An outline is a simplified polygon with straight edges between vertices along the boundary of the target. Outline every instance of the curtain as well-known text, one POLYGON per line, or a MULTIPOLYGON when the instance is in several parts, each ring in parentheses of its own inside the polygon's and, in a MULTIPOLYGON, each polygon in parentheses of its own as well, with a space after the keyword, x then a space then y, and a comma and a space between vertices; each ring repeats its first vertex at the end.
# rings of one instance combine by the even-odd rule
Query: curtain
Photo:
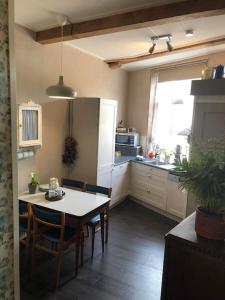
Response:
POLYGON ((178 80, 195 78, 201 76, 201 70, 208 66, 208 59, 185 61, 182 63, 174 63, 172 66, 171 64, 158 67, 152 69, 151 74, 150 93, 149 108, 148 127, 146 143, 146 154, 150 145, 154 138, 155 127, 157 112, 157 103, 155 103, 156 93, 158 83, 163 81, 178 80))
POLYGON ((34 110, 23 110, 22 113, 22 118, 23 122, 22 127, 23 128, 22 133, 22 137, 23 141, 33 140, 37 140, 38 138, 38 111, 34 110))
POLYGON ((156 93, 159 75, 159 72, 155 71, 154 73, 153 71, 151 75, 150 90, 149 109, 148 122, 147 140, 146 147, 146 155, 149 148, 150 144, 152 141, 153 135, 152 137, 152 132, 154 132, 154 122, 155 116, 157 112, 157 108, 155 104, 156 93))

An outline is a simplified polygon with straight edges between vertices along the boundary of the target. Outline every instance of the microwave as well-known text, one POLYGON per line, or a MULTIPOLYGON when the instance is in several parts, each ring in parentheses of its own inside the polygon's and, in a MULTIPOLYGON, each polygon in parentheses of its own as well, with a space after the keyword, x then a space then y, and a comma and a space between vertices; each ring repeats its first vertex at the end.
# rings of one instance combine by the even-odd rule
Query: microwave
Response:
POLYGON ((134 146, 138 146, 140 143, 140 137, 139 133, 116 133, 116 144, 125 145, 134 146))

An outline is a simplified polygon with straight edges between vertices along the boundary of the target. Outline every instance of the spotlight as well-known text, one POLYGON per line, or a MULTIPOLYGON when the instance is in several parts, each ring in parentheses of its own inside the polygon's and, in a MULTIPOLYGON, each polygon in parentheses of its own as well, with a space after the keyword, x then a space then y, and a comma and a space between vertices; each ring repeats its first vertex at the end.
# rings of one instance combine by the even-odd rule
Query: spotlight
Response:
POLYGON ((194 35, 194 31, 191 29, 189 29, 185 31, 185 36, 188 37, 193 37, 194 35))
POLYGON ((151 47, 150 46, 149 53, 152 54, 153 54, 154 50, 155 50, 156 44, 154 41, 151 47))
POLYGON ((170 39, 168 39, 167 43, 166 41, 167 45, 167 48, 169 52, 173 51, 173 48, 171 44, 170 39))

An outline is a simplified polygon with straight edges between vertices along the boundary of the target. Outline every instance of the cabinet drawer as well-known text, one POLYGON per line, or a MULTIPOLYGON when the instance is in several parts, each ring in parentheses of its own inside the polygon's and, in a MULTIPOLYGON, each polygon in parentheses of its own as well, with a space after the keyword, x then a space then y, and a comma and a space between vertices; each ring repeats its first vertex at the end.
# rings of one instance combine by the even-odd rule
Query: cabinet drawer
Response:
POLYGON ((161 209, 165 209, 166 207, 166 188, 165 190, 164 186, 156 186, 152 184, 147 184, 143 182, 136 181, 136 182, 132 184, 132 195, 137 198, 144 201, 145 202, 150 204, 161 209))
POLYGON ((159 196, 160 197, 166 197, 166 190, 165 185, 155 185, 154 182, 146 183, 142 181, 136 181, 132 183, 132 190, 138 189, 146 191, 150 194, 154 194, 159 196))
POLYGON ((148 184, 159 186, 160 186, 164 189, 166 189, 166 178, 157 176, 153 174, 144 174, 138 173, 134 172, 136 173, 132 173, 131 181, 133 185, 134 184, 137 182, 141 183, 142 182, 148 184))
POLYGON ((132 174, 136 173, 139 174, 144 174, 148 176, 149 175, 153 175, 165 178, 169 177, 168 176, 168 172, 164 170, 158 169, 158 168, 146 165, 143 165, 139 163, 132 163, 132 174))
POLYGON ((113 167, 112 172, 113 170, 113 175, 114 173, 116 177, 116 175, 121 175, 127 172, 128 172, 129 168, 129 162, 123 164, 121 164, 113 167))

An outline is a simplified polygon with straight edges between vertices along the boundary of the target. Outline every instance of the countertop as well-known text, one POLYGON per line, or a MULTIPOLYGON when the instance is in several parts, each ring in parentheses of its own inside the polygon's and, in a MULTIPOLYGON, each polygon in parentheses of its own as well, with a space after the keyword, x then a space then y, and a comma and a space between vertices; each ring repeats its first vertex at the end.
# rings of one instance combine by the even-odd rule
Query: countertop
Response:
POLYGON ((118 156, 120 157, 116 157, 115 160, 115 165, 118 165, 132 161, 135 159, 135 156, 118 156))
POLYGON ((130 161, 133 161, 131 162, 138 163, 144 165, 153 167, 164 170, 169 171, 173 170, 175 166, 171 164, 160 164, 152 163, 147 159, 143 161, 139 161, 135 159, 134 159, 130 161))
POLYGON ((174 169, 174 165, 170 164, 160 164, 151 163, 149 159, 145 159, 144 161, 140 161, 136 160, 136 157, 132 156, 121 156, 116 158, 115 159, 115 166, 118 165, 129 162, 139 163, 140 164, 153 167, 164 170, 168 171, 172 171, 174 169))

